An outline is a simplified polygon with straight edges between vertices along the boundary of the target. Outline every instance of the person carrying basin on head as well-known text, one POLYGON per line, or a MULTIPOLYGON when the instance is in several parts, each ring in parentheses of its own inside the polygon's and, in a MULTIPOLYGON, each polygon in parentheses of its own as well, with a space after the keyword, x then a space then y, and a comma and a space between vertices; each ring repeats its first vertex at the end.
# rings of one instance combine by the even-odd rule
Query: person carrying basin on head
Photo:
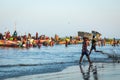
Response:
POLYGON ((91 64, 92 63, 89 56, 88 52, 89 52, 87 48, 87 47, 89 43, 88 42, 88 38, 87 37, 83 37, 82 50, 82 54, 81 54, 79 63, 81 64, 83 56, 86 55, 87 58, 89 63, 91 64))
POLYGON ((96 43, 95 36, 93 35, 91 48, 89 54, 90 55, 93 49, 95 52, 99 52, 104 53, 101 51, 96 50, 96 43))

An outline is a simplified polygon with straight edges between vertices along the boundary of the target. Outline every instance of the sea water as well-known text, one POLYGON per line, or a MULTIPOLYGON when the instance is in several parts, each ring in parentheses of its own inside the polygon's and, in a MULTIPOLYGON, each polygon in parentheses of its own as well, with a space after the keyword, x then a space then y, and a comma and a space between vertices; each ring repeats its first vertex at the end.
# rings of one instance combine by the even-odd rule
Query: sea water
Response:
MULTIPOLYGON (((82 46, 81 44, 76 44, 78 45, 68 45, 68 47, 65 47, 65 45, 56 45, 52 47, 48 46, 48 47, 43 46, 40 48, 28 48, 30 49, 22 48, 12 48, 0 47, 0 79, 4 79, 13 77, 36 74, 48 73, 61 71, 68 66, 70 66, 78 63, 80 58, 82 46)), ((97 45, 97 50, 100 50, 106 53, 111 54, 115 54, 119 56, 120 54, 120 47, 114 47, 110 45, 108 45, 99 47, 97 45)), ((109 59, 107 55, 99 53, 92 51, 90 57, 93 62, 95 61, 102 62, 108 62, 112 60, 113 59, 109 59)), ((85 56, 83 59, 83 61, 85 61, 87 60, 85 56)), ((90 51, 90 46, 88 48, 90 51)))

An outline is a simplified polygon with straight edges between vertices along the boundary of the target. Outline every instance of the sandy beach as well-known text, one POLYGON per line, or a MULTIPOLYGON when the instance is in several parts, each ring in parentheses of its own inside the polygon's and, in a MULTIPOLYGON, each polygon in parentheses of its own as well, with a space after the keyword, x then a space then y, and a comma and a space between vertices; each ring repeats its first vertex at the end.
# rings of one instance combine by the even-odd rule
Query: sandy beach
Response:
POLYGON ((17 77, 6 79, 4 80, 116 80, 120 79, 120 64, 118 63, 93 63, 93 66, 89 66, 89 65, 90 64, 86 63, 82 65, 75 65, 67 67, 61 71, 51 73, 41 74, 32 75, 17 77))

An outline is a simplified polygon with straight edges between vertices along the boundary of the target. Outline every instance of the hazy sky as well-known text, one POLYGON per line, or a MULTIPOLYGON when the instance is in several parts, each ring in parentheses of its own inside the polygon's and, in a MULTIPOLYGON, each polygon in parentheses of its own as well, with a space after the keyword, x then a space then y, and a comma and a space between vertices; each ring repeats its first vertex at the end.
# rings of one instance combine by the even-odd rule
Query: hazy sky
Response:
POLYGON ((27 33, 29 32, 33 34, 34 36, 37 31, 40 34, 44 34, 50 36, 54 36, 54 34, 58 34, 60 36, 68 36, 73 35, 71 36, 76 36, 78 31, 82 31, 91 32, 91 30, 95 30, 101 33, 103 37, 107 37, 114 38, 112 37, 120 38, 120 0, 0 0, 0 32, 2 32, 2 34, 5 30, 9 30, 12 33, 14 30, 14 25, 16 22, 16 28, 20 35, 21 34, 27 33))

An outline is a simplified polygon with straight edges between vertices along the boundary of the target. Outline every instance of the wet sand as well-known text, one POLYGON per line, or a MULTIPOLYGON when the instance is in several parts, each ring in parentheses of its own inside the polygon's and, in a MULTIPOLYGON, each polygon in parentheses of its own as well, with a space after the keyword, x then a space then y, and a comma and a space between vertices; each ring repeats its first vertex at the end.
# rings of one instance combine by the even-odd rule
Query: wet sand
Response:
POLYGON ((69 66, 60 71, 56 72, 41 74, 37 74, 31 75, 21 76, 12 78, 4 79, 7 80, 119 80, 120 78, 120 63, 93 63, 93 66, 89 66, 89 65, 86 61, 86 63, 81 64, 83 65, 77 65, 79 64, 75 65, 69 66))

